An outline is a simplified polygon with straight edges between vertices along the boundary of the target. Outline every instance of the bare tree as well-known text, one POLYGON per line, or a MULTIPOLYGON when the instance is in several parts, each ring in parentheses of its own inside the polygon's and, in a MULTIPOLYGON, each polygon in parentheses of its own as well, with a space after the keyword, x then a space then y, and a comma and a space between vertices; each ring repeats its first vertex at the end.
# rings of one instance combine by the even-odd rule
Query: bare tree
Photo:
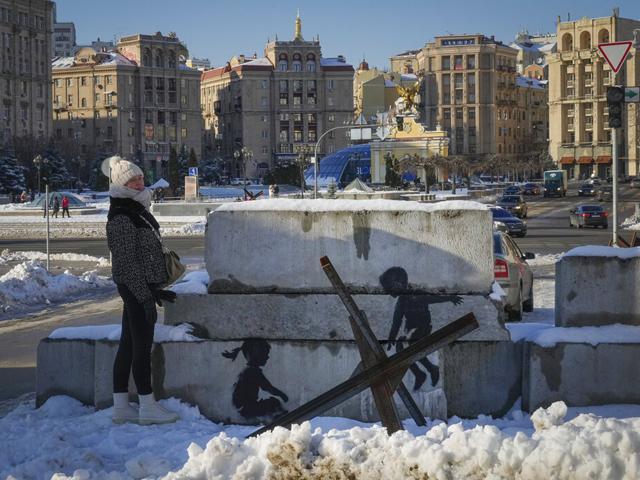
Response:
POLYGON ((401 167, 412 167, 416 169, 424 170, 425 174, 425 193, 429 194, 429 174, 434 174, 437 167, 445 165, 446 158, 438 154, 426 158, 421 156, 418 154, 414 154, 413 156, 404 158, 400 160, 401 167))
POLYGON ((492 182, 493 182, 494 178, 494 174, 497 170, 499 172, 505 170, 503 169, 509 165, 509 160, 504 156, 500 154, 492 153, 488 153, 483 156, 480 166, 484 172, 488 171, 490 173, 492 182))
POLYGON ((452 194, 456 195, 456 178, 458 174, 467 174, 470 164, 470 159, 469 155, 465 154, 455 154, 445 158, 444 166, 446 167, 448 171, 447 173, 451 174, 453 180, 452 183, 452 194))

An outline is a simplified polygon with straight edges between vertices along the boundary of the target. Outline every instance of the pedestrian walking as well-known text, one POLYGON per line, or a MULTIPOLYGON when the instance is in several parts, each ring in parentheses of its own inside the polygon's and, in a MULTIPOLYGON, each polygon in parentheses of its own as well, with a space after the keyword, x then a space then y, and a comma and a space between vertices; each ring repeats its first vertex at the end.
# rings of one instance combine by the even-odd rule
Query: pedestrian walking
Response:
POLYGON ((27 191, 23 190, 21 195, 20 198, 21 202, 24 203, 26 202, 26 192, 27 191))
POLYGON ((62 218, 64 218, 66 212, 68 218, 70 218, 69 207, 69 200, 67 196, 64 196, 61 203, 62 207, 62 218))
POLYGON ((56 195, 53 199, 53 208, 51 216, 57 218, 60 208, 60 203, 57 196, 56 195))
POLYGON ((139 167, 114 155, 109 162, 111 168, 110 205, 106 227, 108 246, 112 255, 112 278, 124 303, 120 341, 113 369, 113 394, 114 406, 112 419, 116 423, 139 423, 144 425, 171 423, 179 419, 178 413, 165 409, 156 403, 151 383, 151 353, 157 316, 156 303, 162 307, 162 299, 174 303, 176 293, 158 288, 167 278, 162 246, 159 240, 159 225, 149 210, 151 203, 151 194, 144 186, 143 174, 139 167), (140 404, 139 411, 130 405, 128 388, 129 378, 132 372, 140 404))

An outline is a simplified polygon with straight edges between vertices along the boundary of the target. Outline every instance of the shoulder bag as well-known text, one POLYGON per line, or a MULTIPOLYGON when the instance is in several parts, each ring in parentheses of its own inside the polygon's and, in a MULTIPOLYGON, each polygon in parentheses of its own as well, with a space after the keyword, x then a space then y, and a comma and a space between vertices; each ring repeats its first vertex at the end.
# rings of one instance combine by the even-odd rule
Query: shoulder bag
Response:
POLYGON ((159 234, 153 226, 142 216, 141 217, 151 228, 162 247, 167 278, 166 283, 161 287, 163 288, 172 284, 185 272, 186 268, 180 261, 180 257, 176 253, 165 246, 159 234))

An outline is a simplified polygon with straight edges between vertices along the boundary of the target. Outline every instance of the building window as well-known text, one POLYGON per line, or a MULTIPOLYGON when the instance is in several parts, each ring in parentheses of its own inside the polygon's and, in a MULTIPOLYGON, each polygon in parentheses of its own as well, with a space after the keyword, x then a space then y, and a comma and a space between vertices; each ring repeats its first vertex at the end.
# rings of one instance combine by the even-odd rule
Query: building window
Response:
POLYGON ((56 87, 61 87, 61 78, 60 80, 59 78, 54 80, 54 83, 56 87))
POLYGON ((443 112, 443 118, 446 119, 450 119, 451 117, 451 110, 449 109, 444 109, 443 112))
POLYGON ((334 115, 333 113, 328 115, 328 122, 335 122, 335 113, 334 115))
POLYGON ((450 57, 446 56, 447 57, 442 57, 442 70, 450 70, 450 57))
POLYGON ((475 113, 475 109, 468 109, 469 119, 474 119, 476 118, 475 113))
POLYGON ((464 139, 464 132, 462 127, 458 127, 457 129, 456 127, 456 138, 457 140, 461 140, 464 139))
POLYGON ((335 139, 335 131, 330 131, 328 135, 330 137, 328 138, 335 139))
POLYGON ((458 119, 462 119, 463 117, 463 109, 456 109, 456 118, 458 119))
POLYGON ((106 84, 110 84, 112 83, 112 79, 111 75, 107 75, 106 74, 105 79, 106 84))
POLYGON ((81 101, 81 105, 82 107, 86 107, 87 106, 87 102, 86 98, 82 98, 81 101))
POLYGON ((73 86, 73 78, 68 78, 67 81, 67 86, 73 86))
POLYGON ((288 64, 286 60, 280 60, 279 63, 279 70, 282 71, 287 71, 288 69, 288 64))
POLYGON ((475 69, 475 57, 474 55, 470 55, 468 56, 467 57, 467 68, 470 69, 475 69))
POLYGON ((263 130, 261 133, 261 138, 263 139, 267 139, 268 137, 268 130, 263 130))
POLYGON ((95 95, 95 103, 99 103, 100 99, 100 94, 98 93, 96 94, 95 95))
POLYGON ((267 155, 269 152, 268 146, 262 146, 262 153, 265 155, 267 155))
POLYGON ((74 101, 73 95, 68 95, 68 102, 67 102, 69 106, 72 106, 73 104, 73 99, 74 101))
POLYGON ((268 116, 266 115, 262 115, 261 120, 263 122, 267 122, 268 120, 268 116))
POLYGON ((287 105, 288 103, 288 94, 284 93, 282 93, 280 94, 279 103, 281 105, 287 105))
POLYGON ((182 105, 186 105, 187 103, 187 97, 186 95, 182 95, 181 98, 181 103, 182 105))
POLYGON ((443 103, 446 104, 450 104, 451 102, 451 97, 449 93, 445 93, 443 96, 443 103))
POLYGON ((469 127, 469 136, 471 137, 475 137, 476 135, 476 128, 474 127, 469 127))
POLYGON ((184 129, 183 127, 182 132, 182 138, 187 138, 187 129, 184 129))
POLYGON ((329 106, 333 106, 334 105, 334 101, 333 97, 328 97, 327 99, 327 103, 329 106))
POLYGON ((442 77, 443 81, 443 85, 447 86, 450 85, 450 75, 448 74, 444 74, 442 77))
POLYGON ((308 61, 307 64, 307 71, 310 72, 314 72, 316 69, 316 65, 314 61, 308 61))
POLYGON ((329 91, 333 91, 334 87, 334 81, 332 80, 328 80, 327 83, 327 87, 329 91))
POLYGON ((297 60, 294 60, 292 64, 293 70, 293 71, 298 72, 302 71, 301 65, 301 61, 297 60))
POLYGON ((279 92, 284 93, 288 92, 288 81, 286 80, 280 80, 279 83, 279 92))

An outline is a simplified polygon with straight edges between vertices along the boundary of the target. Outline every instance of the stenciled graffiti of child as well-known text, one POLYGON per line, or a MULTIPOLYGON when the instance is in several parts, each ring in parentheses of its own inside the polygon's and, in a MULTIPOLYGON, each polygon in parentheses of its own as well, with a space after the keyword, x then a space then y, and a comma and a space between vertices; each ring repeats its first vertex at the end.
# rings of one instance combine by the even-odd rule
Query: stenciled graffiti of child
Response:
POLYGON ((221 353, 225 357, 235 360, 241 350, 247 362, 247 366, 240 374, 235 384, 232 399, 234 405, 242 416, 246 418, 265 417, 272 417, 279 416, 287 412, 283 407, 281 401, 274 397, 259 400, 259 394, 260 390, 264 391, 281 398, 284 402, 288 402, 288 396, 283 392, 272 385, 262 372, 262 368, 266 363, 269 357, 270 346, 264 339, 246 339, 240 347, 221 353))
MULTIPOLYGON (((394 311, 392 323, 388 339, 388 351, 395 345, 397 352, 403 351, 404 347, 402 342, 406 341, 411 344, 431 333, 432 329, 431 316, 429 308, 429 304, 448 302, 458 305, 462 302, 462 297, 455 295, 409 295, 407 271, 400 267, 391 267, 379 277, 380 283, 386 292, 393 297, 398 297, 394 311), (405 318, 404 329, 405 335, 397 336, 405 318)), ((426 380, 426 373, 419 367, 418 363, 423 365, 431 376, 431 384, 435 387, 439 379, 439 367, 430 362, 428 358, 424 357, 411 365, 410 369, 415 377, 414 390, 418 390, 426 380)))

